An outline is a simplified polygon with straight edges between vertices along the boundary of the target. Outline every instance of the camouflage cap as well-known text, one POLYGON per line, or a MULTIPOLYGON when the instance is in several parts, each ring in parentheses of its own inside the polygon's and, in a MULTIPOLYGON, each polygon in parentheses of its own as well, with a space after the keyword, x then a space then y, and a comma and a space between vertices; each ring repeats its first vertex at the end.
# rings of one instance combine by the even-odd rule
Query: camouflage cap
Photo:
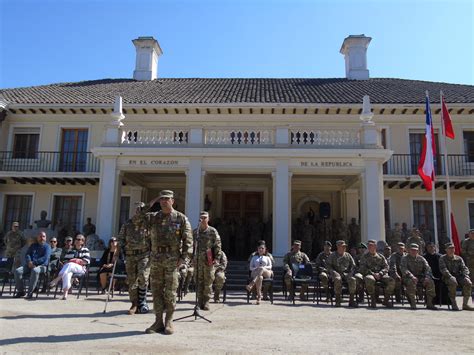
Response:
POLYGON ((329 241, 325 241, 324 244, 324 246, 327 246, 332 247, 332 243, 329 241))
POLYGON ((363 243, 359 243, 357 246, 357 248, 362 249, 367 249, 367 245, 363 243))
POLYGON ((405 247, 405 244, 402 242, 398 242, 397 244, 398 246, 402 246, 405 247))
POLYGON ((336 245, 339 246, 347 246, 347 245, 344 240, 338 240, 337 242, 336 240, 336 245))
POLYGON ((414 249, 418 250, 419 248, 418 244, 414 243, 411 243, 410 245, 410 249, 414 249))
POLYGON ((206 211, 201 211, 200 213, 200 217, 209 217, 209 213, 206 211))
POLYGON ((160 199, 163 198, 174 198, 174 192, 170 190, 164 190, 160 191, 158 198, 160 199))
POLYGON ((16 226, 19 227, 19 222, 14 222, 13 221, 12 226, 16 226))
POLYGON ((301 247, 302 242, 299 240, 294 240, 293 245, 300 245, 301 247))
POLYGON ((446 249, 451 248, 455 248, 454 244, 450 242, 448 243, 446 243, 445 246, 446 249))

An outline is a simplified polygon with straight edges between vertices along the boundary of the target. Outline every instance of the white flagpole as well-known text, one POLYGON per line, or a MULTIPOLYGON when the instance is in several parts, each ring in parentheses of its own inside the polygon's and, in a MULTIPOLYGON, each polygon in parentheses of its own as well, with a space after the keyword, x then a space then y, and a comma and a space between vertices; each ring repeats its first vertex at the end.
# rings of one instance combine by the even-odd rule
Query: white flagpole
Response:
POLYGON ((445 129, 445 118, 443 112, 443 93, 444 92, 440 91, 441 116, 442 120, 441 121, 443 138, 444 148, 445 173, 446 178, 447 190, 447 198, 448 220, 448 238, 452 241, 451 218, 452 209, 451 206, 450 181, 449 176, 447 146, 446 134, 445 129))
MULTIPOLYGON (((435 181, 433 181, 432 188, 432 195, 433 215, 434 231, 435 243, 438 247, 438 236, 437 221, 436 200, 435 185, 436 185, 435 181)), ((428 99, 428 105, 427 109, 431 110, 430 107, 429 93, 426 90, 426 95, 428 99)), ((431 126, 434 131, 433 121, 433 118, 431 113, 430 111, 431 126)), ((434 155, 433 156, 432 164, 433 173, 433 175, 435 171, 434 160, 434 155)), ((428 148, 432 150, 432 153, 434 153, 433 150, 432 146, 428 148)), ((430 130, 429 134, 431 135, 432 133, 430 130)), ((433 145, 434 141, 430 143, 433 145)), ((432 135, 432 139, 434 138, 432 135)))

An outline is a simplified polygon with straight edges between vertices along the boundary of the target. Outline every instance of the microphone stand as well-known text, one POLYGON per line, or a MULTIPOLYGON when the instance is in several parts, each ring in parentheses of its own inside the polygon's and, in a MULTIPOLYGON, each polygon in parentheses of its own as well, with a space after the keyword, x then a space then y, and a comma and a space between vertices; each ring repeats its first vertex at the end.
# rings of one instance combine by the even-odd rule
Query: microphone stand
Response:
POLYGON ((201 219, 199 219, 199 221, 197 229, 196 239, 194 243, 194 250, 193 257, 196 258, 196 271, 195 294, 195 304, 194 308, 193 313, 187 316, 181 317, 174 320, 175 321, 177 321, 193 317, 195 321, 198 318, 202 319, 210 323, 212 323, 212 321, 206 318, 199 313, 198 300, 198 292, 199 286, 198 288, 199 274, 199 266, 198 245, 200 237, 199 236, 201 225, 201 219))

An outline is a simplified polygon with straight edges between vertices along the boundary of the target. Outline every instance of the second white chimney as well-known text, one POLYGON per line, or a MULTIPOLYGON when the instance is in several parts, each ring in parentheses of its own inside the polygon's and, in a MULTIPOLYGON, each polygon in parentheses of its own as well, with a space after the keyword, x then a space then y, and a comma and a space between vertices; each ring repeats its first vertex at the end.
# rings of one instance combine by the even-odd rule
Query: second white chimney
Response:
POLYGON ((372 38, 363 35, 351 35, 345 38, 339 52, 345 56, 345 62, 346 78, 353 80, 365 80, 369 79, 369 71, 367 68, 367 48, 372 38))
POLYGON ((132 77, 136 80, 144 81, 157 79, 158 75, 158 60, 159 56, 163 53, 161 49, 157 40, 152 37, 140 37, 132 41, 135 46, 136 50, 136 66, 132 77))

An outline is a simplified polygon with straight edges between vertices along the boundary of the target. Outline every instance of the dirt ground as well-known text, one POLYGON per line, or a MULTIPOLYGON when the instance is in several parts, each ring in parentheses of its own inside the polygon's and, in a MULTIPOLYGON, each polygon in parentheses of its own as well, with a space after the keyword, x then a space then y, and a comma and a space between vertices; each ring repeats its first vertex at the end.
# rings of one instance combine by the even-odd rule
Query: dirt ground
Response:
MULTIPOLYGON (((418 310, 412 312, 407 306, 390 309, 379 308, 372 310, 363 305, 359 309, 334 308, 325 303, 318 305, 308 302, 299 302, 294 306, 277 294, 273 306, 268 302, 258 305, 246 303, 244 292, 230 292, 226 304, 211 304, 211 310, 200 313, 210 319, 212 323, 192 317, 175 323, 175 335, 145 334, 144 330, 154 321, 154 314, 129 316, 125 314, 129 306, 126 295, 116 296, 109 304, 107 314, 103 313, 105 296, 96 294, 77 300, 74 296, 65 301, 42 295, 36 300, 13 299, 7 295, 0 297, 0 353, 90 353, 94 352, 109 353, 310 353, 467 353, 474 354, 474 312, 463 311, 459 312, 448 311, 446 305, 440 311, 428 311, 420 305, 418 310)), ((177 305, 176 318, 192 314, 195 294, 190 294, 177 305)))

